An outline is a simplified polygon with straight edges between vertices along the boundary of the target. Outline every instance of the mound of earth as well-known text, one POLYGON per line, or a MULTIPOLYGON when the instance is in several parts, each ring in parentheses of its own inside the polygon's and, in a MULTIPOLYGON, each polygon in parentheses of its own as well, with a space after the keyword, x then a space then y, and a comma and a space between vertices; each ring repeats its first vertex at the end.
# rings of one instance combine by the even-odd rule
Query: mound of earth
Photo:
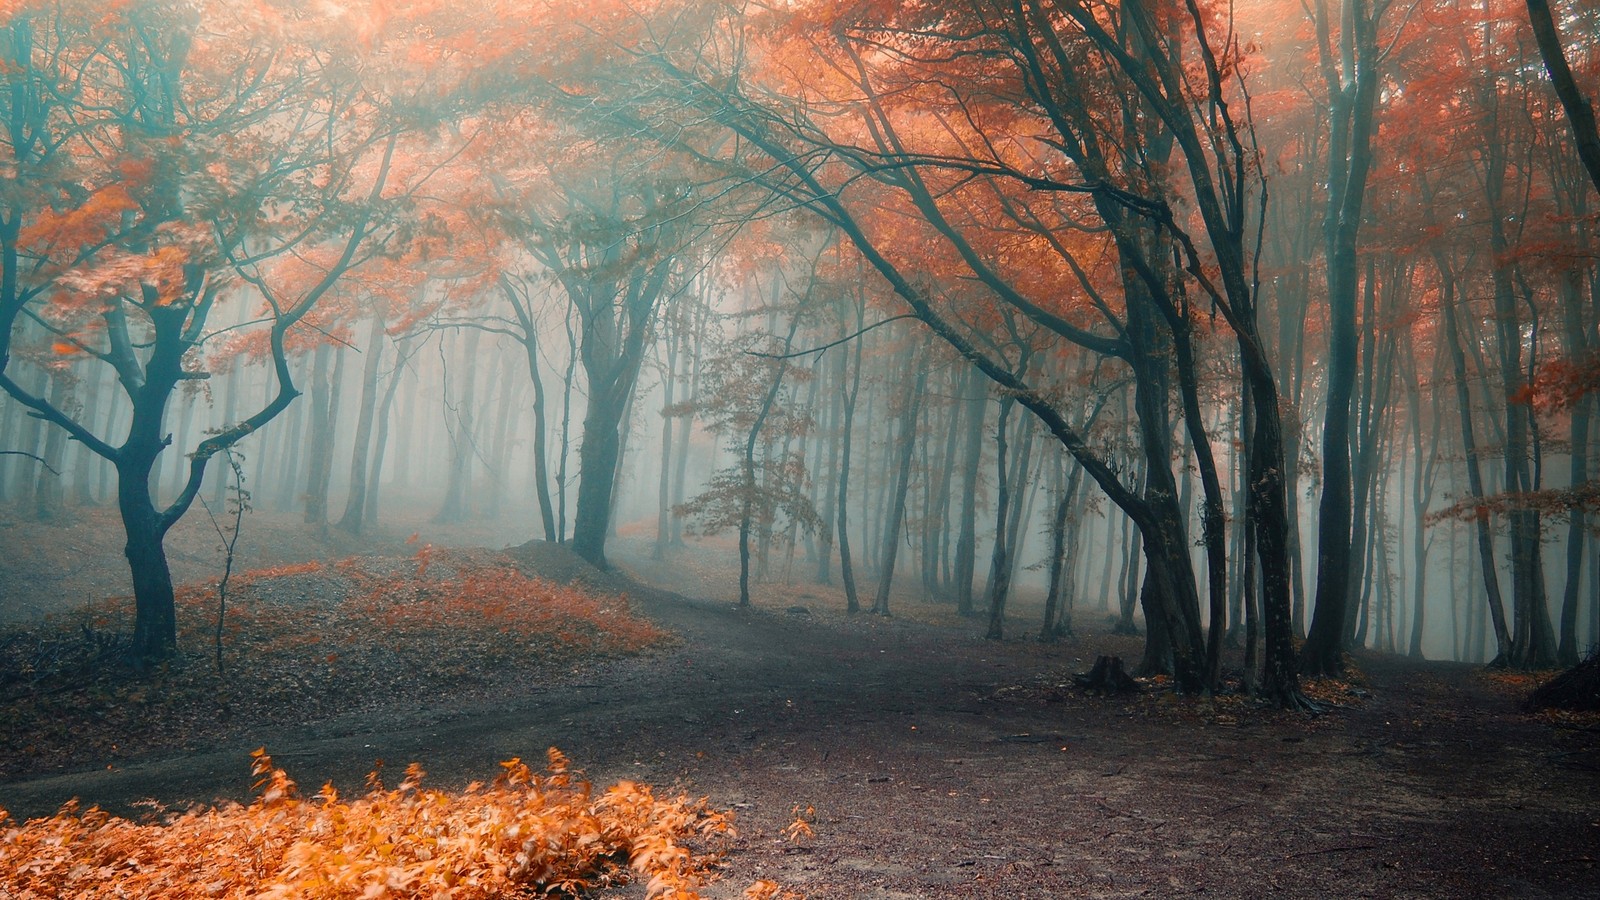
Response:
POLYGON ((407 712, 536 685, 604 659, 635 653, 668 641, 668 633, 633 615, 617 587, 568 553, 550 552, 547 569, 529 568, 495 551, 440 549, 427 545, 413 556, 364 556, 247 570, 230 579, 225 610, 219 610, 217 584, 191 583, 178 588, 179 655, 159 670, 136 677, 120 664, 132 618, 131 602, 121 597, 0 635, 0 780, 226 742, 265 726, 330 721, 357 715, 407 716, 407 712), (598 590, 581 586, 584 581, 608 585, 598 590))
POLYGON ((558 584, 571 585, 598 592, 618 594, 639 589, 639 585, 617 572, 602 571, 574 552, 569 545, 541 540, 533 540, 518 546, 506 548, 502 553, 514 561, 526 571, 558 584))
POLYGON ((1541 685, 1532 692, 1529 699, 1529 707, 1536 710, 1549 709, 1590 712, 1600 711, 1600 653, 1595 653, 1582 662, 1541 685))

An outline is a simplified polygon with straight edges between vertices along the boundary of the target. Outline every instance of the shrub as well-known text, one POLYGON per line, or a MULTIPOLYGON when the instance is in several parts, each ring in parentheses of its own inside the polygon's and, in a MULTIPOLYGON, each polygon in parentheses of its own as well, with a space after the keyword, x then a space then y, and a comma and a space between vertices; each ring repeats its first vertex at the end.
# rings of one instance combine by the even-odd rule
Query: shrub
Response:
POLYGON ((254 753, 257 796, 248 806, 231 805, 188 812, 164 823, 138 824, 93 808, 81 812, 70 803, 54 816, 17 825, 0 809, 0 895, 26 900, 72 896, 86 900, 120 897, 207 898, 450 898, 458 900, 574 893, 638 876, 648 879, 647 896, 664 900, 689 900, 716 860, 716 854, 697 849, 711 836, 732 834, 731 815, 709 809, 705 800, 659 799, 647 785, 622 780, 595 797, 590 784, 573 776, 567 758, 552 747, 545 775, 513 758, 489 786, 474 783, 458 793, 422 788, 422 768, 412 763, 399 787, 386 790, 374 772, 365 796, 346 802, 329 784, 308 800, 262 750, 254 753))

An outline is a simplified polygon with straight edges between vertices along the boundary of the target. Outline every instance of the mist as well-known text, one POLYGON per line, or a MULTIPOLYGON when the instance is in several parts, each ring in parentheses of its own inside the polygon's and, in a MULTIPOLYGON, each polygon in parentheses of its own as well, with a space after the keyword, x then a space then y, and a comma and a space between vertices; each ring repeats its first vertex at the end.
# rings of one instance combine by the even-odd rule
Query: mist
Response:
MULTIPOLYGON (((1110 718, 1109 696, 1154 719, 1170 697, 1186 726, 1271 728, 1362 708, 1368 744, 1408 714, 1370 712, 1367 672, 1421 710, 1555 686, 1593 707, 1600 610, 1594 406, 1600 381, 1600 140, 1590 108, 1600 64, 1600 11, 1535 4, 1027 3, 731 5, 672 0, 603 10, 578 4, 267 4, 19 4, 0 19, 0 515, 9 543, 0 589, 0 686, 16 685, 17 722, 108 721, 145 701, 226 694, 234 665, 291 685, 258 706, 231 696, 160 720, 209 723, 206 740, 243 740, 233 712, 283 726, 300 704, 313 724, 389 692, 436 711, 480 695, 567 730, 615 769, 626 754, 572 724, 685 738, 624 702, 595 713, 535 709, 541 696, 669 683, 675 724, 729 729, 746 708, 771 714, 737 740, 781 754, 808 740, 781 723, 811 687, 876 730, 899 708, 943 724, 948 763, 971 737, 911 683, 980 704, 1025 702, 1110 718), (868 713, 873 685, 898 699, 868 713), (861 665, 863 687, 829 679, 861 665)), ((95 751, 27 731, 20 773, 101 762, 95 751)), ((1071 727, 1020 714, 1002 741, 1076 746, 1071 727)), ((812 828, 797 800, 788 840, 812 828)))

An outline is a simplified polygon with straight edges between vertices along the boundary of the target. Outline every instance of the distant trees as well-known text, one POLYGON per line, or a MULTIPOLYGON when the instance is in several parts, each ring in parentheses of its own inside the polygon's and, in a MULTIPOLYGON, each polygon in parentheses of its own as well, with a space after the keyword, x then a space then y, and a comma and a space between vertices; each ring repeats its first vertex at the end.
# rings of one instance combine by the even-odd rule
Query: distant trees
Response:
MULTIPOLYGON (((17 176, 0 195, 0 385, 10 397, 0 427, 89 495, 85 448, 114 463, 141 607, 140 656, 170 653, 160 537, 197 495, 209 460, 312 393, 271 442, 258 488, 322 526, 344 481, 343 529, 370 527, 391 418, 402 423, 390 456, 399 482, 415 481, 424 450, 449 443, 438 520, 465 518, 524 495, 528 522, 602 566, 620 508, 642 517, 624 483, 647 489, 657 557, 671 558, 684 525, 740 532, 742 597, 780 561, 831 582, 835 553, 850 610, 868 579, 878 613, 909 569, 923 592, 1006 633, 1008 584, 1024 565, 1050 572, 1041 638, 1058 634, 1075 578, 1131 628, 1143 609, 1146 672, 1170 674, 1186 692, 1219 689, 1226 642, 1244 639, 1249 683, 1280 704, 1301 706, 1296 673, 1335 674, 1354 645, 1477 648, 1511 666, 1574 660, 1593 624, 1593 387, 1599 341, 1585 78, 1600 63, 1587 12, 1525 4, 1344 0, 1286 12, 1268 4, 1000 2, 751 8, 662 0, 596 18, 567 4, 285 15, 219 0, 199 5, 21 4, 0 34, 5 144, 17 176), (220 427, 186 402, 172 430, 193 449, 187 466, 161 465, 168 405, 254 360, 270 372, 227 380, 220 427), (1437 570, 1447 551, 1473 579, 1446 600, 1437 570), (643 467, 629 461, 628 446, 660 452, 643 467)), ((26 493, 43 516, 70 502, 59 481, 17 475, 27 457, 5 456, 0 492, 26 493)))
POLYGON ((693 273, 694 257, 690 242, 706 228, 694 215, 701 205, 692 180, 682 174, 643 164, 638 155, 601 147, 599 140, 572 135, 574 145, 564 154, 544 156, 538 179, 522 185, 515 206, 505 206, 505 226, 563 290, 580 323, 578 353, 586 378, 587 394, 579 459, 580 476, 572 537, 573 550, 603 568, 626 412, 664 299, 685 290, 693 273))
MULTIPOLYGON (((1175 293, 1182 271, 1236 331, 1258 407, 1252 500, 1268 565, 1268 690, 1288 701, 1296 695, 1288 631, 1287 583, 1279 557, 1286 528, 1276 387, 1256 332, 1246 240, 1251 169, 1204 21, 1198 16, 1170 35, 1140 6, 1116 24, 1076 7, 1054 20, 1035 10, 974 3, 936 12, 907 8, 815 23, 808 13, 760 24, 787 42, 783 48, 758 42, 748 22, 729 18, 699 46, 641 46, 624 52, 651 74, 634 96, 612 94, 613 82, 596 83, 586 102, 617 108, 675 142, 704 138, 700 151, 832 222, 933 331, 1040 418, 1114 501, 1138 521, 1150 564, 1144 595, 1157 667, 1173 671, 1187 690, 1214 684, 1216 667, 1203 643, 1189 544, 1171 473, 1167 367, 1161 351, 1173 328, 1187 334, 1188 293, 1175 293), (922 264, 966 271, 997 302, 1046 328, 1055 337, 1122 360, 1135 372, 1147 459, 1145 487, 1137 494, 1080 436, 1036 385, 1000 360, 991 317, 971 321, 923 288, 905 253, 907 236, 924 254, 922 264), (1079 298, 1074 309, 1049 298, 1006 257, 1005 237, 989 224, 1001 222, 1038 242, 1024 250, 1079 298), (1199 205, 1209 264, 1170 208, 1178 190, 1199 205), (789 83, 784 61, 799 53, 812 53, 833 79, 807 84, 789 83), (1201 64, 1211 86, 1195 106, 1179 87, 1182 58, 1201 64), (875 208, 892 207, 922 223, 891 246, 875 208), (1108 272, 1092 273, 1079 256, 1111 245, 1122 263, 1108 272), (1050 134, 1049 150, 1038 154, 1004 136, 1042 129, 1050 134), (1100 221, 1110 236, 1086 238, 1072 223, 1082 216, 1100 221), (1176 149, 1175 166, 1188 175, 1181 187, 1155 168, 1176 149), (693 123, 666 96, 691 98, 693 123), (1121 92, 1099 95, 1086 86, 1110 81, 1121 92), (1113 284, 1121 289, 1125 310, 1105 298, 1113 284), (950 56, 922 54, 928 43, 946 47, 950 56), (717 154, 717 147, 743 147, 745 156, 717 154), (739 138, 736 145, 717 137, 717 125, 739 138), (1017 112, 996 116, 995 97, 1017 112), (773 101, 783 91, 793 91, 796 103, 773 101), (661 77, 672 81, 671 93, 654 88, 661 77)), ((1192 386, 1193 370, 1179 373, 1192 386)))

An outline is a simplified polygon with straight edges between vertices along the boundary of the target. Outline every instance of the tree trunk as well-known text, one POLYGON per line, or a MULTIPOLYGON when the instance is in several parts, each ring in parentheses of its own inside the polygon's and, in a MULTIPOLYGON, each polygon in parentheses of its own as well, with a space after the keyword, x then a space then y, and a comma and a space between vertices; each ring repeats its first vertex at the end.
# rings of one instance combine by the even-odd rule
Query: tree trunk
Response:
MULTIPOLYGON (((925 486, 924 495, 927 499, 924 517, 923 566, 923 581, 928 595, 940 595, 946 587, 941 578, 941 560, 945 557, 944 548, 948 546, 948 524, 955 460, 959 449, 960 433, 959 421, 962 405, 956 399, 946 404, 944 421, 946 434, 940 457, 925 468, 934 483, 925 486)), ((956 378, 952 367, 945 369, 950 392, 958 395, 964 386, 965 378, 956 378)))
POLYGON ((451 437, 449 466, 443 503, 432 519, 438 523, 456 523, 468 519, 470 511, 468 489, 471 481, 472 461, 478 454, 475 427, 477 369, 480 363, 478 351, 482 333, 479 329, 469 328, 464 338, 459 367, 464 370, 463 384, 453 404, 449 403, 448 372, 445 378, 446 411, 445 416, 446 431, 451 437))
POLYGON ((978 501, 978 479, 982 456, 985 413, 988 399, 981 373, 975 368, 969 368, 962 395, 966 398, 965 429, 965 444, 961 469, 961 488, 962 502, 953 570, 958 613, 966 618, 973 614, 973 581, 975 576, 976 524, 978 501))
POLYGON ((135 599, 135 625, 129 654, 135 665, 142 666, 173 656, 176 652, 176 617, 173 582, 163 544, 165 530, 161 527, 147 484, 151 474, 149 463, 156 458, 149 453, 135 453, 118 465, 118 500, 126 538, 124 553, 130 567, 135 599))
POLYGON ((1579 157, 1595 190, 1600 193, 1600 132, 1591 100, 1583 95, 1568 63, 1548 0, 1526 0, 1533 32, 1547 72, 1568 119, 1579 157))
MULTIPOLYGON (((1246 502, 1242 513, 1241 556, 1238 581, 1239 605, 1243 621, 1244 645, 1243 678, 1248 691, 1254 693, 1258 691, 1262 682, 1258 668, 1260 664, 1260 623, 1258 613, 1257 568, 1259 561, 1257 542, 1257 525, 1254 505, 1246 502)), ((1254 471, 1251 458, 1255 452, 1255 410, 1253 404, 1253 390, 1247 382, 1241 385, 1241 410, 1239 428, 1243 469, 1247 473, 1254 471)), ((1247 483, 1240 487, 1248 500, 1249 487, 1247 483)))
MULTIPOLYGON (((1458 410, 1470 496, 1474 501, 1482 501, 1485 493, 1474 428, 1468 371, 1457 324, 1455 280, 1453 270, 1440 251, 1435 251, 1434 258, 1441 279, 1440 302, 1445 344, 1451 359, 1458 404, 1458 410)), ((1485 507, 1474 518, 1477 536, 1477 547, 1483 583, 1497 647, 1496 663, 1502 665, 1509 663, 1511 646, 1495 564, 1489 514, 1485 507)))
MULTIPOLYGON (((18 457, 8 485, 8 494, 23 502, 32 492, 37 478, 36 461, 25 457, 18 457)), ((21 439, 6 449, 16 449, 29 456, 36 456, 45 438, 46 423, 39 417, 24 414, 21 423, 21 439)), ((42 393, 48 388, 48 374, 40 372, 38 379, 37 393, 42 393)))
POLYGON ((1011 570, 1009 579, 1012 584, 1016 581, 1018 568, 1027 545, 1029 534, 1027 526, 1031 524, 1040 481, 1033 457, 1036 436, 1032 417, 1021 419, 1019 430, 1022 441, 1022 449, 1016 470, 1016 482, 1012 493, 1018 502, 1014 502, 1009 525, 1011 537, 1008 543, 1011 570))
POLYGON ((327 527, 328 511, 328 495, 331 478, 340 378, 342 374, 343 358, 331 344, 322 344, 315 350, 311 389, 311 428, 305 496, 304 521, 322 531, 327 527), (329 373, 329 363, 337 354, 337 360, 329 373))
POLYGON ((779 394, 788 365, 787 357, 800 322, 800 317, 797 313, 791 321, 777 370, 755 418, 752 423, 744 445, 741 460, 741 515, 739 527, 740 589, 739 607, 751 606, 749 590, 750 572, 750 538, 756 491, 754 452, 764 425, 779 394))
POLYGON ((407 351, 407 340, 403 339, 396 345, 396 359, 380 407, 375 416, 376 433, 373 441, 371 461, 364 490, 363 523, 377 523, 381 480, 389 437, 391 414, 396 396, 407 372, 407 365, 410 355, 407 351))
POLYGON ((1220 685, 1223 636, 1227 629, 1226 615, 1227 569, 1226 547, 1227 531, 1220 477, 1205 424, 1199 396, 1199 374, 1193 351, 1189 321, 1183 320, 1174 327, 1174 342, 1186 430, 1200 476, 1204 498, 1202 518, 1202 540, 1206 549, 1207 570, 1208 616, 1205 663, 1205 681, 1210 691, 1220 685))
POLYGON ((563 381, 563 399, 556 482, 557 486, 556 510, 557 520, 557 540, 564 543, 567 539, 567 496, 571 433, 571 412, 574 381, 580 353, 578 339, 573 327, 572 318, 576 313, 575 308, 569 307, 565 323, 568 345, 569 358, 563 381))
MULTIPOLYGON (((843 412, 836 511, 836 533, 839 552, 841 580, 846 596, 847 612, 851 614, 859 613, 860 607, 849 540, 848 511, 850 497, 849 484, 854 416, 861 381, 864 338, 858 336, 854 341, 854 364, 848 389, 841 378, 840 389, 847 392, 843 404, 843 412)), ((859 328, 864 309, 858 306, 857 315, 859 328)))
POLYGON ((363 530, 366 504, 367 470, 377 403, 378 377, 385 338, 383 318, 374 312, 371 319, 362 376, 362 391, 352 452, 349 481, 349 488, 344 511, 336 527, 353 534, 360 534, 363 530))
MULTIPOLYGON (((1486 143, 1491 150, 1485 163, 1485 189, 1489 223, 1494 308, 1506 429, 1505 456, 1505 490, 1515 492, 1536 491, 1530 442, 1536 439, 1531 405, 1522 397, 1527 382, 1522 359, 1522 320, 1518 313, 1510 259, 1511 242, 1506 232, 1501 194, 1505 172, 1504 147, 1496 135, 1491 135, 1486 143)), ((1513 624, 1510 664, 1522 668, 1545 668, 1554 664, 1556 648, 1545 602, 1544 577, 1540 557, 1540 515, 1536 509, 1521 508, 1509 512, 1511 549, 1513 624)), ((1531 329, 1537 335, 1536 322, 1531 329)))
MULTIPOLYGON (((67 433, 61 428, 49 428, 45 431, 42 452, 43 463, 39 465, 33 492, 35 518, 40 521, 51 521, 57 519, 63 511, 65 494, 62 482, 64 468, 62 462, 67 433)), ((50 374, 49 403, 56 408, 65 410, 70 394, 70 386, 73 380, 71 371, 63 369, 54 371, 50 374)))
POLYGON ((1139 528, 1130 516, 1123 515, 1119 547, 1121 551, 1121 574, 1118 583, 1122 586, 1117 593, 1119 603, 1117 623, 1113 630, 1116 634, 1135 635, 1139 633, 1134 621, 1134 614, 1138 606, 1140 537, 1139 528))
POLYGON ((1051 561, 1044 616, 1039 639, 1046 642, 1072 634, 1071 566, 1068 559, 1067 527, 1071 510, 1077 501, 1082 472, 1081 466, 1072 465, 1072 470, 1058 499, 1052 521, 1052 538, 1051 561))
POLYGON ((625 468, 630 441, 633 434, 634 410, 636 395, 630 390, 618 424, 618 436, 616 470, 612 479, 611 492, 607 518, 607 539, 617 536, 618 506, 622 495, 621 488, 627 482, 628 474, 625 468))
POLYGON ((1324 222, 1329 308, 1328 393, 1323 432, 1323 492, 1318 518, 1318 575, 1313 619, 1299 664, 1306 674, 1336 675, 1342 672, 1351 585, 1353 488, 1350 442, 1353 391, 1357 368, 1356 297, 1358 282, 1357 240, 1364 214, 1368 175, 1373 160, 1372 145, 1376 130, 1374 113, 1380 79, 1374 12, 1363 0, 1347 0, 1337 29, 1332 22, 1325 2, 1318 0, 1314 16, 1324 84, 1329 94, 1330 119, 1327 210, 1324 222), (1340 44, 1336 58, 1330 35, 1337 33, 1340 44))
MULTIPOLYGON (((708 305, 702 301, 694 309, 694 325, 690 328, 693 344, 689 344, 690 336, 685 336, 685 349, 687 354, 688 380, 685 403, 690 412, 686 414, 678 435, 677 463, 673 478, 672 504, 676 507, 685 501, 687 469, 689 456, 690 436, 693 426, 694 415, 693 410, 698 400, 698 390, 702 364, 701 351, 705 337, 706 319, 709 314, 708 305)), ((671 522, 671 542, 673 546, 682 546, 682 517, 674 516, 671 522)))
MULTIPOLYGON (((242 373, 236 368, 225 376, 227 381, 222 419, 224 425, 232 424, 236 417, 238 397, 242 373)), ((225 509, 230 481, 233 474, 230 467, 218 467, 213 486, 213 503, 219 510, 225 509)))
POLYGON ((676 414, 674 409, 679 335, 671 333, 666 340, 666 356, 663 367, 662 393, 663 397, 660 464, 658 478, 658 503, 656 537, 652 550, 652 558, 659 561, 665 559, 671 535, 671 474, 672 470, 674 434, 673 420, 676 414))
MULTIPOLYGON (((1409 366, 1401 367, 1411 375, 1406 384, 1409 405, 1412 411, 1413 455, 1417 472, 1412 486, 1414 598, 1408 655, 1414 659, 1423 659, 1422 645, 1426 621, 1426 595, 1428 554, 1432 541, 1428 538, 1426 517, 1435 486, 1439 456, 1439 442, 1443 427, 1439 389, 1432 390, 1432 420, 1429 445, 1424 452, 1421 390, 1419 364, 1406 353, 1401 360, 1409 360, 1409 366)), ((1442 367, 1436 353, 1434 385, 1441 384, 1442 367)))
MULTIPOLYGON (((502 515, 503 504, 509 497, 511 461, 511 436, 517 426, 517 417, 512 410, 520 405, 522 384, 511 377, 511 362, 497 346, 495 354, 497 376, 492 383, 495 389, 491 396, 498 405, 493 416, 493 434, 489 457, 489 494, 485 501, 484 512, 486 518, 497 520, 502 515)), ((491 399, 486 397, 481 413, 488 413, 491 399)), ((523 508, 521 504, 517 504, 519 511, 523 508)))
MULTIPOLYGON (((1588 533, 1588 518, 1582 505, 1570 510, 1566 539, 1566 564, 1557 655, 1557 663, 1564 667, 1576 666, 1580 657, 1577 633, 1583 564, 1588 533)), ((1594 399, 1592 393, 1579 398, 1572 409, 1569 430, 1569 484, 1576 487, 1589 481, 1588 466, 1590 419, 1594 399)), ((1583 309, 1576 283, 1564 281, 1564 316, 1568 356, 1576 360, 1591 352, 1583 324, 1583 309)), ((1600 571, 1591 575, 1600 579, 1600 571)))
MULTIPOLYGON (((841 477, 839 464, 843 423, 843 407, 846 394, 845 382, 848 359, 847 353, 841 350, 833 355, 833 369, 831 376, 838 389, 830 392, 829 405, 829 425, 819 436, 828 444, 827 466, 823 498, 820 507, 822 523, 814 579, 818 584, 831 585, 831 562, 835 540, 836 509, 841 477)), ((843 312, 840 308, 839 316, 842 327, 844 322, 843 312)), ((854 342, 859 343, 863 338, 857 337, 854 342)))
POLYGON ((926 360, 930 338, 925 338, 920 352, 913 350, 908 354, 909 363, 916 374, 902 400, 902 411, 898 437, 899 443, 894 482, 888 501, 887 520, 883 530, 883 548, 880 559, 880 580, 872 612, 881 616, 889 616, 889 596, 894 573, 911 474, 913 454, 917 442, 920 405, 927 381, 926 360))
POLYGON ((1004 609, 1011 578, 1009 543, 1011 529, 1009 525, 1012 483, 1011 472, 1007 470, 1008 428, 1010 412, 1015 403, 1013 398, 1005 397, 1000 400, 996 439, 997 470, 996 533, 990 563, 989 617, 986 639, 999 641, 1003 636, 1004 609))
POLYGON ((548 542, 559 541, 559 535, 549 484, 548 457, 547 399, 541 371, 537 329, 530 313, 523 322, 523 346, 525 351, 533 393, 532 456, 534 490, 544 540, 548 542))
MULTIPOLYGON (((422 446, 425 433, 435 430, 423 427, 418 411, 422 392, 420 371, 408 367, 396 371, 396 377, 404 376, 406 380, 403 393, 403 402, 397 419, 394 470, 391 483, 398 485, 412 486, 411 467, 413 462, 426 456, 422 446)), ((436 336, 441 340, 443 336, 434 335, 421 339, 419 347, 411 355, 421 351, 436 336)), ((366 518, 376 520, 376 513, 369 513, 366 518)))
POLYGON ((609 530, 612 492, 620 459, 621 442, 620 429, 628 398, 614 388, 606 390, 591 384, 583 426, 583 434, 578 456, 580 473, 572 536, 573 550, 598 567, 607 567, 604 549, 609 530))

